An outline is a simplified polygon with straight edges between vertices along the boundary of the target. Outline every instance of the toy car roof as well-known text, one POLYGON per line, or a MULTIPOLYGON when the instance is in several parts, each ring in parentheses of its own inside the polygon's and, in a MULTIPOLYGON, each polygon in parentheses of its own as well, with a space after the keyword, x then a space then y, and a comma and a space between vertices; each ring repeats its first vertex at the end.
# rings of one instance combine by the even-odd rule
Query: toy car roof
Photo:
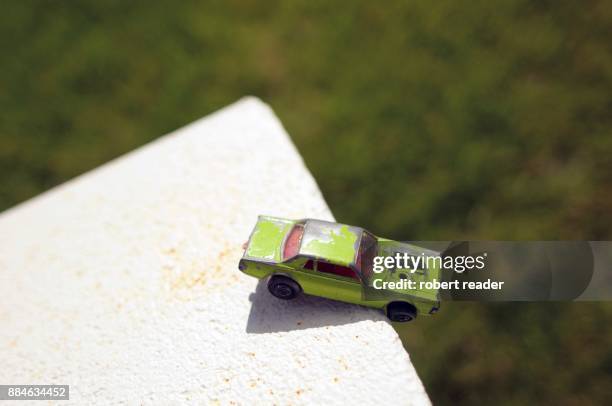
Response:
POLYGON ((299 251, 299 254, 311 257, 325 259, 337 264, 346 266, 350 266, 355 264, 356 257, 361 236, 363 232, 362 228, 321 220, 306 219, 304 222, 304 231, 299 251))

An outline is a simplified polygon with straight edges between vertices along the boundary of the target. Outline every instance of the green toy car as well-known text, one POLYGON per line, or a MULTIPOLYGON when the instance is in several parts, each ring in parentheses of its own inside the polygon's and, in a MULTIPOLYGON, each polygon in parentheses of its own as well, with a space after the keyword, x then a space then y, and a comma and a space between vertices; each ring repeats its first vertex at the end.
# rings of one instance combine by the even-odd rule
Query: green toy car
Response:
POLYGON ((378 291, 371 286, 380 286, 382 282, 397 282, 411 280, 416 282, 436 280, 440 275, 440 269, 386 269, 373 273, 373 263, 376 256, 392 256, 399 253, 407 253, 414 256, 437 253, 413 245, 380 238, 361 228, 325 221, 309 219, 293 220, 264 216, 260 216, 248 241, 244 246, 244 254, 238 266, 242 272, 260 279, 267 278, 268 291, 275 297, 286 300, 292 299, 302 292, 308 294, 384 310, 390 321, 403 322, 412 320, 421 314, 434 314, 439 308, 439 295, 436 289, 389 289, 378 291))

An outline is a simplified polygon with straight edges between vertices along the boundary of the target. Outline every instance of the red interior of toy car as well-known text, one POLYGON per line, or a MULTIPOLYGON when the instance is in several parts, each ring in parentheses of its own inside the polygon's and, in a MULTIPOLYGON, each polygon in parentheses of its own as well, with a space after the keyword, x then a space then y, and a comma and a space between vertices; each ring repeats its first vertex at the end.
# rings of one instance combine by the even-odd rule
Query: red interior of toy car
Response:
POLYGON ((284 248, 283 253, 283 259, 285 260, 293 257, 297 255, 302 237, 304 232, 304 227, 300 224, 296 224, 290 232, 286 239, 284 248))

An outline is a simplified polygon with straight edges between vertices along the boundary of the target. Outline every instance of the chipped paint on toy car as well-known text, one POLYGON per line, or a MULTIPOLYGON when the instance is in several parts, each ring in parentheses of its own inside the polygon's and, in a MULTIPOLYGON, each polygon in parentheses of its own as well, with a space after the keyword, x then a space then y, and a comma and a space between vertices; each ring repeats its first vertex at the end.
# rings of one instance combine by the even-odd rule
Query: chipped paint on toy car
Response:
POLYGON ((318 220, 307 220, 305 226, 304 233, 299 253, 306 256, 324 259, 343 266, 350 266, 354 264, 360 238, 363 231, 361 228, 341 224, 318 220))

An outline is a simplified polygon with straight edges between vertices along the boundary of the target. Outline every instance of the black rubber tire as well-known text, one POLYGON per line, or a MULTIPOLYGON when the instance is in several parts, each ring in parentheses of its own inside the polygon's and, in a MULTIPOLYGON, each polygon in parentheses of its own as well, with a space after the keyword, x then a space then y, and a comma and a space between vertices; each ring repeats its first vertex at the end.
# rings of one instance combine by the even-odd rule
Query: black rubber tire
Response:
POLYGON ((301 291, 301 288, 299 284, 292 279, 288 277, 280 275, 275 275, 270 278, 268 282, 268 289, 271 294, 276 297, 283 300, 290 300, 296 298, 301 291))
POLYGON ((406 302, 393 302, 388 304, 387 309, 387 316, 391 321, 396 322, 408 322, 414 320, 417 316, 417 310, 414 305, 406 302))

